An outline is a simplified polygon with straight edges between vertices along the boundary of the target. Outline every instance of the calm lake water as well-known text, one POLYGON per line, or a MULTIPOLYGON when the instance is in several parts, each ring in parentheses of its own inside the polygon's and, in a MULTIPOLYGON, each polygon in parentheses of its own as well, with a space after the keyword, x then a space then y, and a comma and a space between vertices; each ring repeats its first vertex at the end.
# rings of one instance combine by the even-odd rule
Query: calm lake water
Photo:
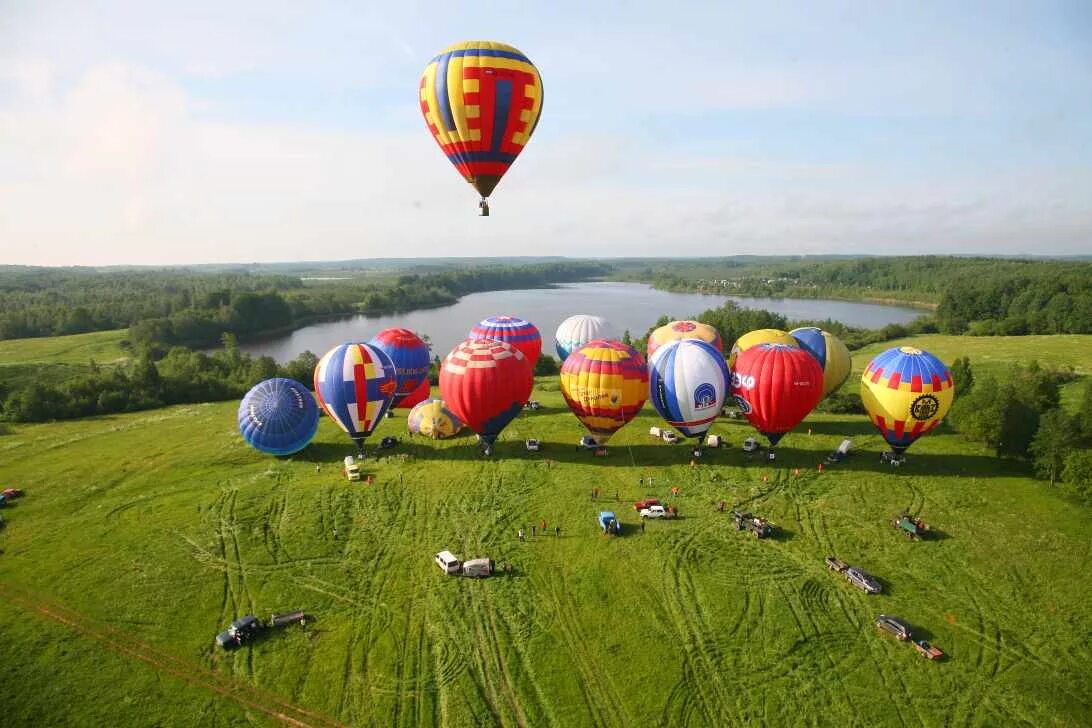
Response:
POLYGON ((877 328, 890 323, 907 323, 923 313, 919 310, 903 307, 831 300, 757 298, 664 292, 636 283, 596 282, 563 285, 552 289, 493 291, 467 295, 454 305, 385 316, 357 316, 307 326, 284 336, 241 344, 240 349, 254 355, 269 355, 279 362, 288 361, 307 349, 320 356, 334 345, 349 341, 366 341, 382 329, 398 326, 429 336, 434 354, 444 355, 466 336, 472 326, 487 316, 504 314, 522 317, 534 323, 543 334, 543 351, 553 354, 553 335, 561 321, 573 314, 586 313, 605 317, 621 332, 628 328, 633 336, 641 336, 663 313, 675 318, 690 318, 729 299, 746 308, 763 309, 779 313, 792 320, 830 318, 856 327, 877 328))

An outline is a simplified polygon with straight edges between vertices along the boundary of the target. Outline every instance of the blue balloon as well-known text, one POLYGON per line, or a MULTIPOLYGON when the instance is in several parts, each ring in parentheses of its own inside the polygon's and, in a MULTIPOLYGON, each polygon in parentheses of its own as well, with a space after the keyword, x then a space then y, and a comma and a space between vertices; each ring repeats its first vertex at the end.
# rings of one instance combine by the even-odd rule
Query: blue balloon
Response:
POLYGON ((257 450, 278 456, 296 453, 306 447, 316 434, 319 422, 319 410, 310 391, 302 384, 289 378, 273 378, 262 382, 251 389, 241 401, 238 412, 238 420, 240 431, 245 441, 257 450))
POLYGON ((702 438, 719 415, 730 389, 731 377, 723 354, 712 345, 697 339, 672 340, 657 348, 649 360, 649 400, 663 419, 687 437, 702 438))
POLYGON ((825 368, 827 355, 827 342, 821 329, 814 327, 805 327, 792 330, 789 334, 800 343, 799 345, 815 357, 821 368, 825 368))

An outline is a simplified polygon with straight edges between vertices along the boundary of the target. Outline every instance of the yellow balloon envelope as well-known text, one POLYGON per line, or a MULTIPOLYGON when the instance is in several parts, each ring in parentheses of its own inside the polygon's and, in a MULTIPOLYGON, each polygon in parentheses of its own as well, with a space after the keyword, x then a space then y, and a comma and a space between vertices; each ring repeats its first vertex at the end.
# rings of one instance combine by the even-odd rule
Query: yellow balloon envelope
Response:
POLYGON ((605 445, 613 434, 632 419, 643 406, 648 396, 648 370, 643 358, 634 348, 615 341, 595 340, 569 355, 561 368, 561 391, 572 412, 585 426, 600 445, 605 445))
POLYGON ((414 434, 419 434, 436 439, 445 439, 455 436, 463 429, 464 425, 457 417, 446 408, 442 400, 430 399, 415 405, 407 416, 407 429, 414 434))
POLYGON ((688 320, 674 321, 656 329, 650 334, 647 344, 647 355, 651 357, 655 350, 669 342, 684 339, 695 339, 704 341, 723 353, 723 343, 720 334, 715 327, 700 322, 688 320))
POLYGON ((954 399, 954 387, 950 371, 938 358, 928 352, 913 347, 905 346, 889 349, 872 360, 862 376, 861 387, 862 401, 873 423, 896 453, 901 453, 917 439, 937 426, 947 414, 954 399))
POLYGON ((819 362, 824 374, 823 396, 825 397, 840 387, 848 379, 852 364, 849 351, 843 342, 830 332, 814 327, 803 327, 789 332, 794 339, 819 362))
POLYGON ((735 361, 739 353, 759 344, 780 344, 790 346, 800 346, 798 342, 787 332, 776 329, 759 329, 747 333, 740 337, 733 345, 728 358, 729 368, 734 367, 735 361))

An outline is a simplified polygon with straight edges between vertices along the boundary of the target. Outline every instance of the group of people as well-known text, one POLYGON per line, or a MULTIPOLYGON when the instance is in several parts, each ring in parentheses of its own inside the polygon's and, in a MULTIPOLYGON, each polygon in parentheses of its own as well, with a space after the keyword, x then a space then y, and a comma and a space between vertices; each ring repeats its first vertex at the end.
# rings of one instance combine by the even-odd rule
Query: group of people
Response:
MULTIPOLYGON (((545 519, 541 519, 539 524, 532 523, 530 527, 530 534, 532 538, 538 534, 547 535, 547 523, 545 519)), ((518 538, 520 542, 526 542, 526 532, 522 525, 518 530, 518 538)), ((555 536, 560 537, 560 526, 555 524, 553 531, 555 536)))

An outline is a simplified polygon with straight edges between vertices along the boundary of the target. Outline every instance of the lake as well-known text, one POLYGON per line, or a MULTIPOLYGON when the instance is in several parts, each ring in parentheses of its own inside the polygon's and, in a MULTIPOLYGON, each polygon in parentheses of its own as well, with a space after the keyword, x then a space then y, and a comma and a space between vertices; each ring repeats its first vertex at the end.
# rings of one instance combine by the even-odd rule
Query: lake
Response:
POLYGON ((628 328, 634 337, 641 336, 663 313, 675 318, 690 318, 729 299, 746 308, 763 309, 782 314, 792 320, 830 318, 855 327, 878 328, 890 323, 907 323, 924 313, 916 309, 887 305, 817 299, 761 298, 665 292, 640 283, 595 282, 560 285, 550 289, 491 291, 466 295, 454 305, 383 316, 356 316, 310 325, 283 336, 241 344, 240 349, 253 355, 269 355, 279 362, 286 362, 307 349, 320 356, 335 345, 349 341, 365 341, 381 330, 390 327, 404 327, 429 336, 434 354, 444 355, 466 336, 472 326, 487 316, 502 314, 518 316, 533 322, 543 335, 543 351, 553 354, 553 335, 561 321, 573 314, 584 313, 604 316, 621 332, 628 328))

